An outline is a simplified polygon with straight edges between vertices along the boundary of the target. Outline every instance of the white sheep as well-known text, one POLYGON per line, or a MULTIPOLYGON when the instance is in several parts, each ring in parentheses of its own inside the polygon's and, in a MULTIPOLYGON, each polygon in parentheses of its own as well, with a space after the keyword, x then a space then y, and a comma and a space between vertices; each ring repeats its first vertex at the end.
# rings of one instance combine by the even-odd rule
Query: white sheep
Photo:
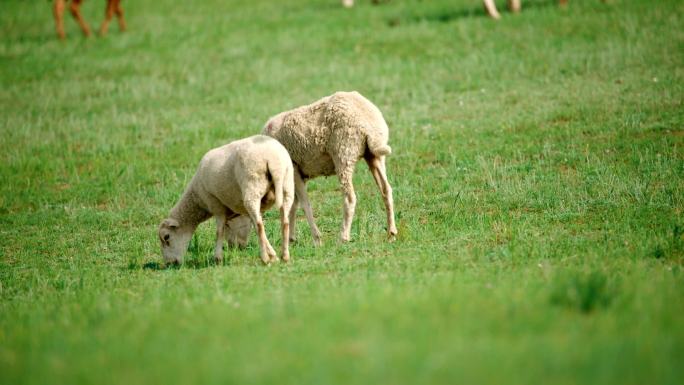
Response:
POLYGON ((344 196, 344 211, 340 237, 344 241, 349 241, 351 226, 356 204, 356 198, 352 182, 352 177, 356 162, 363 157, 366 161, 383 198, 386 210, 389 236, 393 240, 397 233, 394 216, 392 189, 387 179, 385 163, 385 156, 391 154, 391 148, 387 145, 389 136, 388 127, 379 109, 359 93, 355 92, 339 92, 321 99, 311 104, 278 114, 267 121, 262 133, 274 137, 283 144, 288 151, 295 167, 295 201, 290 216, 290 239, 294 241, 295 229, 295 211, 299 201, 305 212, 316 245, 321 244, 320 233, 315 223, 306 191, 306 182, 315 177, 336 174, 339 178, 344 196))
POLYGON ((167 262, 181 263, 191 237, 198 225, 212 216, 216 218, 217 236, 214 254, 215 261, 220 262, 222 258, 223 240, 224 234, 238 233, 245 238, 244 231, 229 227, 226 233, 227 220, 243 215, 248 215, 257 230, 261 259, 265 264, 277 260, 276 253, 266 237, 261 213, 274 205, 281 210, 282 259, 289 262, 289 216, 294 200, 293 166, 287 151, 277 140, 263 135, 255 135, 211 150, 204 155, 196 172, 178 203, 174 206, 169 215, 160 225, 158 231, 163 257, 167 262))
MULTIPOLYGON (((495 19, 500 19, 500 15, 496 7, 494 0, 483 0, 483 4, 487 13, 491 17, 495 19)), ((520 12, 521 8, 521 0, 508 0, 507 2, 510 10, 515 13, 520 12)), ((347 8, 351 8, 354 4, 354 0, 342 0, 342 5, 347 8)), ((568 0, 558 0, 560 5, 563 6, 567 5, 568 0)), ((380 1, 377 0, 373 0, 373 3, 376 4, 380 1)), ((607 0, 602 0, 605 2, 607 0)))
MULTIPOLYGON (((353 7, 354 3, 354 0, 342 0, 342 5, 347 8, 349 8, 353 7)), ((374 4, 378 4, 379 2, 379 0, 372 0, 373 5, 374 4)))

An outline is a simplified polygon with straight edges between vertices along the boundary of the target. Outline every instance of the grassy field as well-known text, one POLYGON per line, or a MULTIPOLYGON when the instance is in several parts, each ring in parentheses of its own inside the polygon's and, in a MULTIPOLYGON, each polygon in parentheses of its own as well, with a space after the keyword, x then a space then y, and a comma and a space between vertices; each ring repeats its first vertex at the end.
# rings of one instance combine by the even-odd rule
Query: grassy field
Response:
MULTIPOLYGON (((120 35, 115 24, 108 37, 83 39, 72 19, 66 19, 68 41, 55 40, 50 1, 5 0, 0 13, 0 384, 226 384, 504 384, 680 384, 684 373, 684 3, 678 0, 572 0, 566 9, 546 0, 524 0, 522 13, 495 22, 485 17, 479 0, 393 1, 376 6, 361 0, 353 10, 342 9, 337 0, 124 1, 130 31, 120 35), (343 200, 335 177, 312 181, 309 194, 326 244, 314 249, 302 212, 298 217, 300 239, 291 248, 293 263, 262 267, 254 234, 246 250, 226 250, 222 267, 211 264, 214 224, 203 224, 182 268, 164 268, 156 235, 157 225, 179 197, 206 149, 258 132, 269 116, 334 92, 356 89, 380 106, 390 126, 389 176, 394 188, 399 235, 395 243, 386 243, 384 208, 366 166, 360 163, 354 178, 359 202, 349 245, 337 242, 343 200)), ((104 1, 89 0, 82 9, 93 27, 101 21, 104 1)), ((268 235, 279 245, 276 213, 266 215, 268 235)))

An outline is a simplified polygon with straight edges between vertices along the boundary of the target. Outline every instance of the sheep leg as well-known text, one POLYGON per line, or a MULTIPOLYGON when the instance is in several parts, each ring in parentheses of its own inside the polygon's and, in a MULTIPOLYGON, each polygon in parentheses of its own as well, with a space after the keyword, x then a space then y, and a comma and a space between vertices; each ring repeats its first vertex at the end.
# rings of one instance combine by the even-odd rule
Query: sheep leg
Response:
POLYGON ((229 247, 235 247, 242 248, 246 247, 250 231, 251 231, 251 220, 249 216, 241 215, 226 221, 225 238, 229 245, 229 247))
MULTIPOLYGON (((300 204, 304 211, 312 233, 313 242, 315 246, 322 246, 321 234, 315 222, 312 210, 306 189, 306 182, 302 180, 301 176, 296 169, 294 173, 296 199, 301 202, 300 204)), ((293 209, 291 215, 297 210, 293 209)), ((292 224, 295 221, 291 221, 292 224)))
POLYGON ((520 0, 508 0, 508 6, 511 11, 515 13, 520 12, 521 8, 521 4, 520 0))
POLYGON ((245 201, 245 207, 255 226, 260 249, 260 256, 263 263, 267 265, 271 262, 276 260, 277 258, 275 251, 270 244, 266 236, 264 225, 260 210, 260 198, 247 201, 245 201))
POLYGON ((63 17, 65 5, 65 0, 55 0, 54 3, 53 10, 56 26, 56 30, 57 34, 60 39, 65 39, 66 35, 65 34, 63 21, 63 17))
POLYGON ((352 162, 336 162, 336 169, 341 185, 344 197, 344 204, 343 219, 340 236, 341 240, 344 242, 350 241, 350 236, 351 226, 355 210, 356 202, 356 198, 352 182, 354 163, 352 162))
POLYGON ((483 0, 484 4, 484 6, 489 16, 493 18, 494 19, 500 19, 500 15, 497 10, 495 5, 494 0, 483 0))
POLYGON ((226 217, 219 215, 215 217, 217 230, 216 231, 216 241, 214 255, 214 260, 217 264, 223 261, 223 249, 224 231, 226 223, 226 217))
POLYGON ((288 199, 284 201, 280 209, 281 219, 282 258, 284 262, 289 262, 290 258, 289 251, 290 224, 289 219, 291 212, 293 209, 292 202, 294 201, 288 199))
POLYGON ((382 196, 385 206, 387 217, 389 239, 392 240, 396 239, 397 230, 394 218, 393 197, 392 188, 387 179, 385 166, 384 157, 371 157, 365 159, 382 196))
POLYGON ((83 18, 80 12, 80 6, 83 0, 73 0, 70 4, 70 11, 73 17, 75 18, 83 32, 85 36, 90 36, 90 29, 89 27, 83 18))
POLYGON ((100 30, 100 35, 102 36, 106 35, 109 23, 114 15, 115 9, 115 1, 113 0, 107 0, 106 8, 105 13, 105 17, 101 25, 100 30))
POLYGON ((298 206, 298 201, 296 195, 295 196, 293 202, 293 204, 289 214, 289 233, 288 237, 290 242, 295 242, 296 240, 296 213, 298 206))

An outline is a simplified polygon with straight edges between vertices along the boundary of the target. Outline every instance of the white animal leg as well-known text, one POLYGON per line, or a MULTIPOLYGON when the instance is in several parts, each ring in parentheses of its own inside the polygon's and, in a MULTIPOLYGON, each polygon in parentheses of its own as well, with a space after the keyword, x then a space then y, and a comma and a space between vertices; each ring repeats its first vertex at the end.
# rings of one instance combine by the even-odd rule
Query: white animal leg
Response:
POLYGON ((494 0, 483 0, 485 8, 490 17, 491 17, 495 19, 500 19, 500 15, 495 5, 494 0))
POLYGON ((292 210, 294 211, 292 204, 293 200, 291 199, 285 199, 281 208, 280 207, 281 221, 281 231, 282 253, 282 258, 284 262, 289 262, 290 258, 289 252, 290 224, 289 218, 292 210))
POLYGON ((295 242, 296 240, 296 213, 298 206, 298 200, 296 194, 295 195, 292 207, 289 214, 289 235, 288 237, 290 242, 295 242))
POLYGON ((219 215, 215 217, 217 230, 216 231, 216 242, 214 254, 214 261, 219 264, 223 259, 223 249, 224 231, 226 220, 225 216, 219 215))
POLYGON ((390 240, 394 240, 396 238, 397 230, 394 218, 393 199, 392 188, 387 179, 385 166, 384 157, 373 157, 366 159, 367 163, 381 194, 385 205, 387 217, 388 229, 388 233, 390 240))
POLYGON ((352 182, 354 163, 352 162, 336 162, 336 168, 344 196, 344 204, 343 219, 340 237, 342 241, 347 242, 350 240, 350 236, 351 226, 355 210, 356 202, 356 198, 352 182))
POLYGON ((235 247, 242 248, 246 247, 251 229, 252 222, 250 217, 246 215, 242 215, 226 221, 225 238, 230 248, 231 247, 235 247))
MULTIPOLYGON (((315 222, 312 210, 306 189, 306 182, 303 181, 298 171, 296 169, 294 173, 295 185, 295 192, 297 199, 304 211, 312 233, 313 242, 315 246, 322 246, 321 234, 315 222)), ((297 210, 293 209, 293 213, 297 210)))
POLYGON ((277 259, 277 255, 267 239, 262 218, 260 211, 260 199, 256 199, 249 201, 245 200, 245 207, 256 228, 257 236, 259 242, 261 259, 264 264, 268 264, 277 259))

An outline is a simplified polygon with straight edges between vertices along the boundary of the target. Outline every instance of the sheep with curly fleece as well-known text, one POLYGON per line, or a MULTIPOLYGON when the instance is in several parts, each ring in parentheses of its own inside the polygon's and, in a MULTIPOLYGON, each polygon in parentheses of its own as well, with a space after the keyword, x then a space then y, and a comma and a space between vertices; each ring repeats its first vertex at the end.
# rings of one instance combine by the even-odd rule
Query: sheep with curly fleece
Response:
MULTIPOLYGON (((281 113, 269 119, 265 125, 262 133, 275 138, 283 144, 288 151, 295 167, 294 177, 295 181, 295 209, 299 201, 304 210, 316 245, 321 244, 320 233, 316 225, 306 191, 306 181, 319 176, 328 176, 336 174, 340 181, 344 197, 343 218, 340 237, 344 241, 349 241, 352 221, 355 209, 356 201, 352 178, 356 162, 364 157, 383 198, 387 214, 388 232, 390 239, 394 239, 397 233, 394 217, 392 189, 387 179, 385 157, 392 152, 388 144, 389 130, 380 110, 357 91, 351 92, 338 92, 310 104, 281 113)), ((290 239, 294 241, 295 227, 294 215, 296 210, 292 209, 290 220, 290 239)))
POLYGON ((196 172, 178 203, 174 206, 169 215, 159 226, 158 234, 164 259, 171 263, 181 263, 192 235, 200 223, 213 216, 217 226, 214 259, 218 262, 222 261, 223 237, 233 231, 227 221, 242 215, 247 215, 256 228, 262 261, 267 264, 278 259, 276 253, 266 237, 261 213, 274 205, 280 209, 282 241, 282 259, 289 262, 289 216, 295 198, 293 174, 293 165, 286 149, 276 140, 267 136, 255 135, 211 150, 204 155, 196 172))

